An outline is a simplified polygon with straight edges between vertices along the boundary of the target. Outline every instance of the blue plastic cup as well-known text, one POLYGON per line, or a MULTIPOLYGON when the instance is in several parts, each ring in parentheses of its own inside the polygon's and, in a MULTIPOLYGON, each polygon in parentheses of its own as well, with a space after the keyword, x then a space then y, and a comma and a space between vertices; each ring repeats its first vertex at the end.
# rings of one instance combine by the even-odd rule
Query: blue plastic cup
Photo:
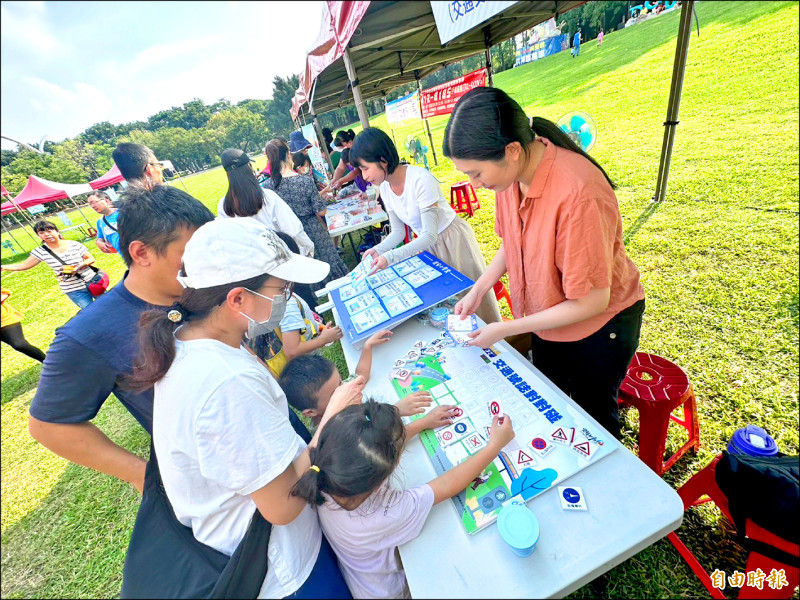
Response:
POLYGON ((744 454, 763 457, 776 455, 778 451, 776 442, 765 430, 758 426, 754 425, 747 425, 746 427, 738 429, 733 435, 727 447, 728 452, 732 454, 744 454))
POLYGON ((502 538, 511 548, 513 552, 519 556, 525 557, 532 554, 538 541, 540 533, 540 527, 537 519, 533 512, 520 500, 512 500, 501 509, 498 518, 498 529, 502 538))

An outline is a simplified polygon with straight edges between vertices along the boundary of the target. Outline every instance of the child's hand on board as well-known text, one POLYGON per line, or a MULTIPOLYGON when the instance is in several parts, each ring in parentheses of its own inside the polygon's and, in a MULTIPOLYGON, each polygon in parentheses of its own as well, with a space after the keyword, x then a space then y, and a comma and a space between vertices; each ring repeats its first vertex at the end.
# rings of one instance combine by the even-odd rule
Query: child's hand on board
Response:
POLYGON ((434 408, 426 415, 419 420, 425 423, 424 429, 431 429, 450 425, 453 421, 453 416, 454 418, 456 406, 441 405, 434 408))
POLYGON ((411 416, 423 413, 425 409, 432 403, 432 397, 430 393, 426 391, 417 391, 405 397, 396 403, 397 408, 401 417, 411 416))
POLYGON ((512 426, 511 419, 507 414, 502 417, 494 416, 490 432, 489 446, 495 448, 498 452, 504 447, 516 436, 512 426))

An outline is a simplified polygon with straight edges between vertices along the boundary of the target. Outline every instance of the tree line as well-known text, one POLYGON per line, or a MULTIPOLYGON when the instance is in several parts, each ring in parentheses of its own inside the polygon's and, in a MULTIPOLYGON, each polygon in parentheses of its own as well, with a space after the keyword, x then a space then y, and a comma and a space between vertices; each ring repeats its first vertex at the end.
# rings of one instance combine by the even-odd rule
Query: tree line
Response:
MULTIPOLYGON (((147 145, 160 157, 171 160, 176 169, 182 171, 195 171, 220 164, 220 153, 227 147, 237 147, 249 152, 260 150, 269 138, 281 136, 287 138, 295 127, 290 116, 291 101, 299 84, 298 75, 284 77, 276 76, 273 80, 273 93, 270 99, 247 99, 234 104, 224 98, 210 104, 196 98, 180 106, 160 111, 145 120, 116 125, 106 121, 94 124, 74 138, 58 142, 44 141, 44 155, 28 150, 2 150, 0 157, 0 171, 3 184, 10 193, 16 194, 23 189, 29 175, 33 174, 49 180, 67 183, 83 183, 104 174, 112 165, 111 152, 119 142, 135 142, 147 145)), ((624 23, 627 12, 627 2, 599 1, 587 3, 558 17, 563 31, 571 36, 581 27, 584 40, 593 39, 601 27, 607 32, 624 23)), ((448 65, 421 80, 423 90, 486 66, 483 52, 448 65)), ((496 74, 514 67, 516 49, 514 39, 509 39, 490 48, 493 69, 496 74)), ((335 131, 359 120, 352 102, 347 106, 319 115, 320 124, 335 131)), ((377 97, 364 102, 369 117, 385 111, 383 98, 377 97)), ((410 83, 387 92, 386 100, 391 101, 414 91, 417 83, 410 83)))

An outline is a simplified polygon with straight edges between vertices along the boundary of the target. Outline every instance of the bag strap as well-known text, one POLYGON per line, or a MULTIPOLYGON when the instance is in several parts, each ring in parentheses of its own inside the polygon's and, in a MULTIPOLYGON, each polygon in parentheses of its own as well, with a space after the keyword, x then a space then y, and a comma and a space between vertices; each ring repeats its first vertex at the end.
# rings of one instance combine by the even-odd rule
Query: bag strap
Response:
POLYGON ((105 224, 116 232, 118 232, 118 229, 112 225, 110 223, 106 218, 106 216, 103 216, 102 219, 105 224))
POLYGON ((42 244, 41 247, 57 260, 64 266, 68 266, 68 264, 50 249, 46 244, 42 244))

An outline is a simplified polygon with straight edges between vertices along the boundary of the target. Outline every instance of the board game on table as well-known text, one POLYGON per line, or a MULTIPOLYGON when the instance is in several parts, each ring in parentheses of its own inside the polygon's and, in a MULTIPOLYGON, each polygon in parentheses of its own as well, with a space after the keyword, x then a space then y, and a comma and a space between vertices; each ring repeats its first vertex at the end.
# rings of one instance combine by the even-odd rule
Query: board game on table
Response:
POLYGON ((336 308, 342 330, 350 344, 358 344, 380 329, 390 329, 418 313, 470 288, 474 284, 472 280, 429 253, 423 252, 367 277, 362 277, 364 269, 360 264, 353 272, 353 281, 330 292, 330 298, 336 308))
POLYGON ((517 494, 527 501, 617 449, 619 443, 602 429, 592 424, 507 352, 500 354, 496 347, 482 349, 457 345, 452 338, 433 332, 435 338, 428 341, 421 340, 393 363, 390 377, 394 388, 400 398, 419 390, 429 390, 434 400, 426 412, 439 405, 454 405, 457 410, 452 424, 433 430, 423 430, 420 438, 437 473, 441 475, 486 445, 493 415, 510 415, 516 437, 474 483, 452 500, 467 532, 472 534, 494 522, 504 503, 517 494))

